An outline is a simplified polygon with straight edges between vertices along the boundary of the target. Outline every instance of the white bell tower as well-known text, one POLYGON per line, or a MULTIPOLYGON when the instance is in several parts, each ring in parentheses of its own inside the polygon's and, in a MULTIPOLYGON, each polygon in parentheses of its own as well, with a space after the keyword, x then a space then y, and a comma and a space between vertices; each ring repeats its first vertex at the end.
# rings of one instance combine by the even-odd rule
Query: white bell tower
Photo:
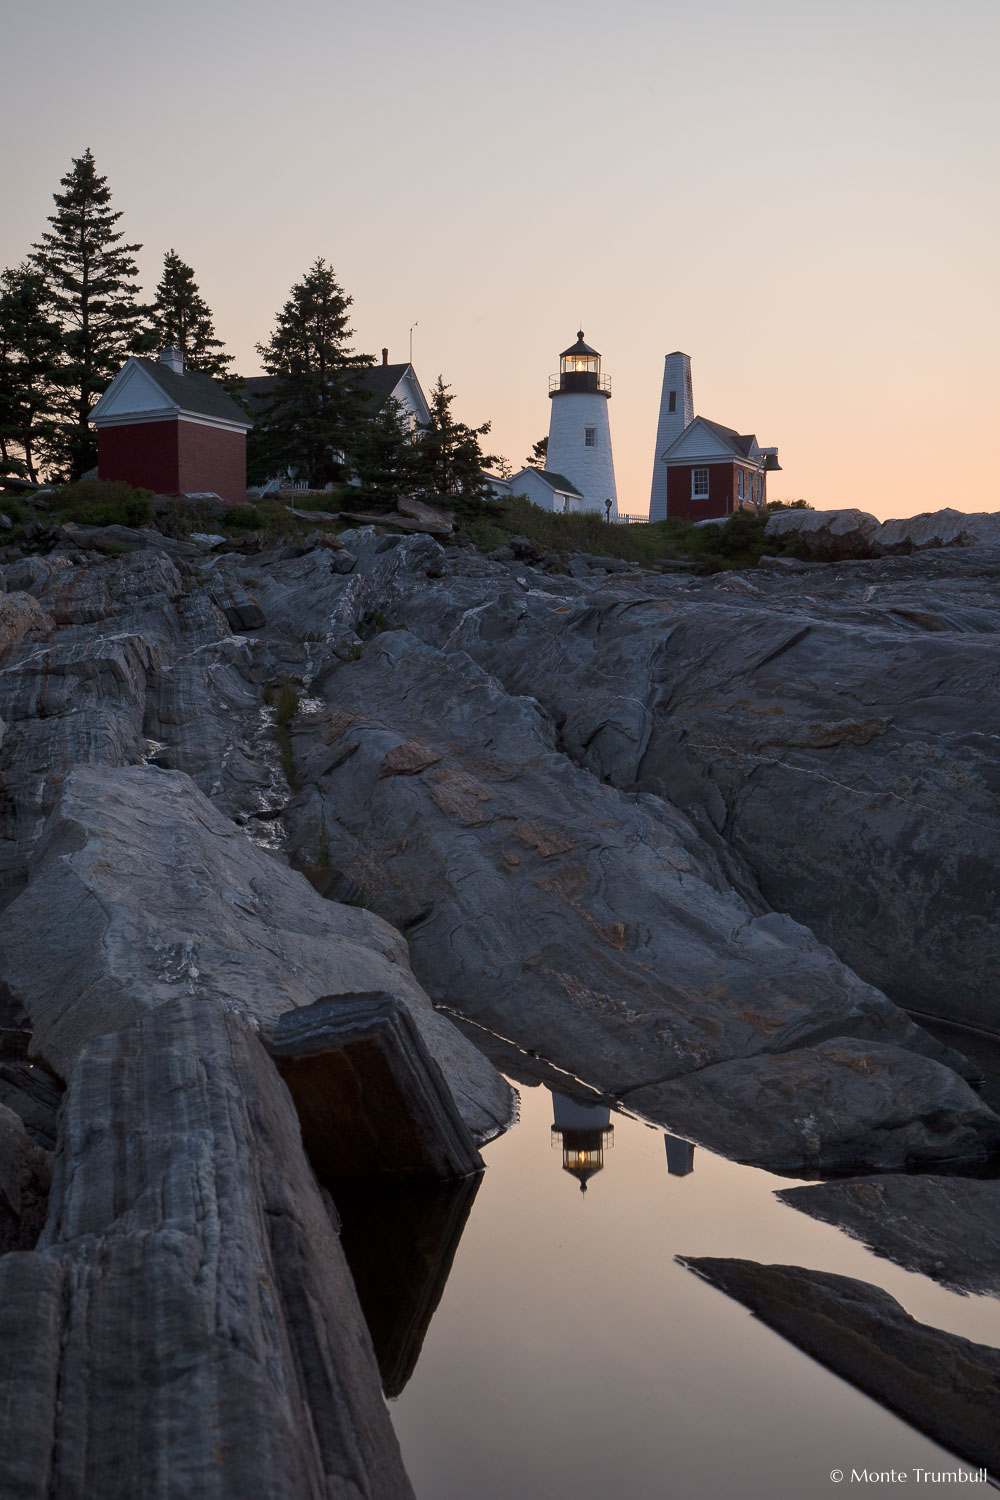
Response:
POLYGON ((650 523, 667 517, 667 467, 662 461, 662 455, 694 419, 691 361, 689 355, 677 351, 666 356, 655 446, 649 512, 650 523))
POLYGON ((550 378, 551 415, 545 468, 570 480, 583 498, 574 509, 617 515, 617 499, 608 410, 611 395, 610 380, 601 374, 601 355, 585 343, 581 329, 576 343, 561 354, 559 376, 550 378))

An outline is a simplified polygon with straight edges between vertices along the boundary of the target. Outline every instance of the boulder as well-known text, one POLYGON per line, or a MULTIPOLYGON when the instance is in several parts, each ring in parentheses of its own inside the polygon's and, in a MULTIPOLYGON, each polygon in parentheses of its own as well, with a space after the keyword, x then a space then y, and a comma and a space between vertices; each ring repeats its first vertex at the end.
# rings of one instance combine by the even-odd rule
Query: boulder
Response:
POLYGON ((1000 1351, 915 1321, 896 1300, 880 1289, 850 1278, 791 1266, 763 1265, 744 1260, 680 1256, 680 1262, 748 1308, 768 1326, 973 1465, 995 1472, 1000 1471, 1000 1435, 996 1421, 997 1390, 1000 1383, 1000 1351))
POLYGON ((925 548, 983 545, 1000 546, 1000 512, 968 513, 946 508, 936 512, 922 513, 914 517, 892 519, 882 524, 877 534, 876 542, 877 550, 882 554, 908 553, 925 548))
POLYGON ((842 1180, 787 1189, 777 1194, 786 1204, 836 1226, 864 1242, 870 1249, 911 1271, 932 1277, 957 1291, 1000 1295, 1000 1180, 963 1177, 915 1174, 842 1180))
POLYGON ((32 860, 29 884, 0 917, 0 975, 32 1020, 34 1049, 65 1077, 83 1046, 99 1035, 127 1025, 179 994, 247 1016, 256 1024, 275 1022, 283 1012, 332 994, 376 990, 400 995, 446 1078, 468 1127, 481 1138, 504 1128, 510 1117, 510 1090, 483 1056, 432 1005, 410 971, 405 941, 374 913, 323 900, 304 878, 253 845, 235 825, 217 812, 186 775, 141 765, 124 768, 77 765, 68 774, 32 860), (50 942, 54 922, 61 941, 50 942))
POLYGON ((399 1500, 412 1495, 382 1395, 371 1343, 331 1218, 302 1150, 293 1103, 253 1031, 240 1019, 180 995, 132 1025, 86 1045, 77 1058, 64 1107, 48 1223, 37 1250, 0 1258, 0 1403, 15 1441, 0 1445, 0 1492, 26 1500, 128 1500, 155 1494, 194 1500, 297 1500, 310 1496, 399 1500))
POLYGON ((454 529, 454 513, 445 511, 416 499, 404 497, 397 501, 397 509, 400 514, 421 523, 423 530, 432 535, 450 535, 454 529))
POLYGON ((779 511, 770 516, 764 529, 768 539, 785 542, 794 540, 802 543, 812 557, 824 559, 855 557, 868 557, 876 555, 880 524, 874 516, 857 509, 846 508, 826 511, 804 510, 779 511))

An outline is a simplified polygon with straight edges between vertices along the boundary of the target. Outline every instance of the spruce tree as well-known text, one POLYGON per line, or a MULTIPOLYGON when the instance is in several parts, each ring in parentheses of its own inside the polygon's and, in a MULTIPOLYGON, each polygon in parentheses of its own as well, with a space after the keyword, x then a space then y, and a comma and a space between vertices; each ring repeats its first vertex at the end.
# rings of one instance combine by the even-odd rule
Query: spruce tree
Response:
POLYGON ((156 296, 152 311, 153 329, 159 348, 177 347, 183 354, 186 367, 220 378, 226 377, 234 356, 223 353, 224 345, 215 335, 212 314, 207 304, 201 296, 191 268, 172 249, 164 256, 164 271, 156 290, 156 296))
POLYGON ((488 421, 475 429, 453 419, 451 409, 455 397, 439 375, 430 397, 430 422, 420 425, 415 462, 416 473, 427 494, 449 497, 462 508, 474 510, 491 495, 491 487, 483 472, 497 462, 496 455, 483 454, 479 440, 490 432, 492 424, 488 421))
POLYGON ((276 377, 271 399, 259 421, 254 440, 254 470, 274 475, 289 469, 315 489, 347 476, 347 455, 356 445, 359 433, 371 410, 366 393, 358 387, 357 370, 373 362, 370 356, 352 353, 348 310, 353 301, 337 283, 332 267, 319 257, 300 283, 295 284, 276 320, 276 329, 267 343, 256 347, 268 374, 276 377))
POLYGON ((38 273, 23 265, 0 274, 0 458, 5 472, 20 472, 33 481, 38 479, 38 469, 51 455, 58 430, 55 415, 60 391, 62 340, 61 326, 50 315, 44 281, 38 273))
POLYGON ((147 319, 148 311, 138 300, 136 255, 141 245, 123 243, 124 232, 114 229, 122 213, 111 209, 107 179, 98 175, 89 148, 60 182, 66 191, 54 194, 56 212, 48 218, 52 227, 33 248, 31 261, 45 279, 53 311, 62 325, 65 363, 63 395, 60 405, 59 448, 70 477, 76 479, 96 462, 96 437, 87 421, 93 405, 119 371, 128 355, 151 348, 147 319))
POLYGON ((355 476, 376 501, 384 501, 390 507, 414 488, 415 443, 407 411, 397 399, 391 396, 361 425, 348 456, 355 476))

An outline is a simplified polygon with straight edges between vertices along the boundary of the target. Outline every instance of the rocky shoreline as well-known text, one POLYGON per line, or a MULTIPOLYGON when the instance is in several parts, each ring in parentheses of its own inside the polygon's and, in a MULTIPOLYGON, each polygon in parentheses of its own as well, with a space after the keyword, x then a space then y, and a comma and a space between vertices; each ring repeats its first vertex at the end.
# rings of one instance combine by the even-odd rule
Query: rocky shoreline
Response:
POLYGON ((8 1323, 0 1385, 32 1436, 5 1479, 22 1495, 141 1494, 154 1468, 173 1495, 407 1495, 370 1345, 324 1197, 302 1148, 295 1110, 257 1034, 324 996, 394 995, 445 1078, 465 1127, 481 1142, 510 1122, 511 1090, 446 1011, 488 1027, 676 1133, 742 1161, 807 1175, 853 1172, 854 1179, 791 1190, 787 1200, 951 1286, 996 1293, 1000 1276, 993 1182, 903 1172, 975 1164, 1000 1151, 1000 1119, 980 1092, 981 1069, 919 1025, 913 1013, 1000 1033, 993 986, 1000 757, 998 546, 959 545, 861 561, 775 566, 705 578, 583 563, 568 573, 364 525, 243 554, 141 533, 111 558, 73 538, 1 566, 0 999, 6 1051, 0 1067, 5 1306, 38 1305, 38 1327, 8 1323), (133 1373, 128 1452, 107 1438, 111 1389, 97 1399, 87 1380, 113 1357, 133 1373), (151 1376, 152 1345, 184 1364, 184 1379, 151 1376), (176 1296, 159 1325, 141 1328, 143 1299, 176 1296), (264 1276, 278 1299, 252 1308, 244 1293, 264 1276), (218 1236, 225 1219, 246 1256, 226 1261, 218 1236), (62 1085, 48 1220, 38 1237, 62 1085), (209 1453, 205 1409, 229 1412, 209 1453), (312 1433, 292 1465, 286 1446, 297 1431, 312 1433))

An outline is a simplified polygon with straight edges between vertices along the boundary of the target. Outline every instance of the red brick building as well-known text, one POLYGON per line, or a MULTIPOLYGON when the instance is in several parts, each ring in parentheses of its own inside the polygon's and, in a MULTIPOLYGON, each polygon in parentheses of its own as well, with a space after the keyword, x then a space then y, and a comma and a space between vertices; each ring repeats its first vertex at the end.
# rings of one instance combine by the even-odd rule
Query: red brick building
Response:
POLYGON ((179 350, 166 350, 158 360, 132 356, 95 406, 90 418, 98 433, 98 474, 101 479, 121 480, 168 495, 215 494, 232 504, 246 501, 246 434, 253 422, 216 380, 198 371, 185 372, 179 350))
POLYGON ((741 509, 762 510, 766 502, 766 473, 779 468, 776 448, 760 448, 754 435, 744 434, 696 415, 660 457, 666 470, 666 515, 695 521, 723 518, 741 509))

